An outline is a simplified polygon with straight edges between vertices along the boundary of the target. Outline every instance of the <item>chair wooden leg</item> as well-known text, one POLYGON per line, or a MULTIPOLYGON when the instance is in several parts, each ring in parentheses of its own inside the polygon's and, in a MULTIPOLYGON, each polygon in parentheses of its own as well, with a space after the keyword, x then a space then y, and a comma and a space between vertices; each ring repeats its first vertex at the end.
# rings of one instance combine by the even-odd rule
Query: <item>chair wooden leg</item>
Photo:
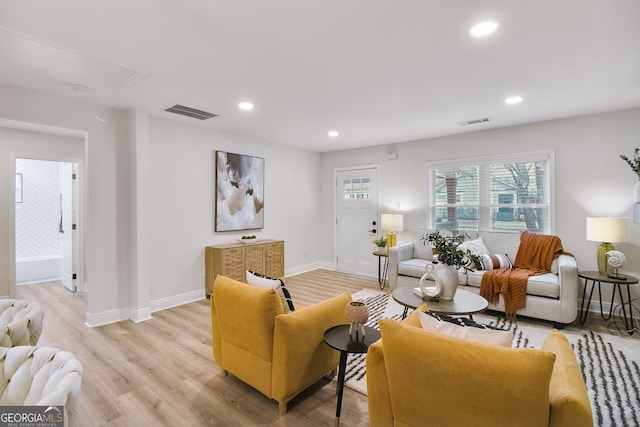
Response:
POLYGON ((281 415, 285 415, 287 411, 287 403, 285 402, 279 402, 279 414, 281 415))

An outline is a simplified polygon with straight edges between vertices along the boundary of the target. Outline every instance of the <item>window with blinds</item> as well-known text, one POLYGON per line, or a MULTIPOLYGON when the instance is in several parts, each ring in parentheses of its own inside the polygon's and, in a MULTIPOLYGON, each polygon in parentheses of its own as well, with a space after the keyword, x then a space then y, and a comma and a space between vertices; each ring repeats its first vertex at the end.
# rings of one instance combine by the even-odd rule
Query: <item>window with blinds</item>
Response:
POLYGON ((461 229, 471 231, 490 231, 517 232, 524 229, 534 232, 546 234, 552 233, 556 219, 552 217, 550 185, 552 169, 552 152, 547 152, 488 158, 432 163, 428 165, 430 197, 429 215, 431 227, 439 229, 461 229))

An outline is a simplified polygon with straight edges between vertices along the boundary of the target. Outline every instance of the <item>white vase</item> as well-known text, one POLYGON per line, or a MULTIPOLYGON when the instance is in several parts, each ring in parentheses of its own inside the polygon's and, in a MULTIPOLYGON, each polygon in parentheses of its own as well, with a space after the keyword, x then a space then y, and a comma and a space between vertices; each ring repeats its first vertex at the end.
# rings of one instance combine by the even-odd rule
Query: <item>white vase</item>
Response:
POLYGON ((639 181, 635 184, 634 191, 634 203, 640 203, 640 181, 639 181))
POLYGON ((458 281, 458 273, 455 268, 442 263, 436 264, 428 264, 426 267, 426 272, 422 277, 419 284, 422 291, 423 296, 432 298, 437 296, 442 300, 453 300, 457 289, 458 281), (435 287, 429 287, 425 286, 425 281, 430 280, 431 279, 435 282, 435 287))
POLYGON ((455 267, 443 264, 439 264, 439 266, 436 270, 436 274, 438 274, 441 280, 442 288, 440 295, 440 299, 445 300, 453 300, 457 289, 458 281, 458 273, 455 267))

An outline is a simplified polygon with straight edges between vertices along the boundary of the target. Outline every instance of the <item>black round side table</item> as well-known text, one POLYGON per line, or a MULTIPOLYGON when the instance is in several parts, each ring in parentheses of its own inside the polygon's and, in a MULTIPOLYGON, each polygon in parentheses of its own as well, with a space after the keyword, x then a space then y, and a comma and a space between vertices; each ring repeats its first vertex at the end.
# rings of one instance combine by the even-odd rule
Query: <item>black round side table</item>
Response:
POLYGON ((611 277, 605 274, 601 274, 597 271, 585 271, 583 272, 578 272, 578 276, 584 280, 584 288, 581 306, 580 319, 581 324, 585 323, 594 290, 597 282, 600 304, 600 315, 603 320, 610 320, 613 314, 615 297, 617 288, 620 301, 620 309, 624 323, 624 329, 622 329, 616 324, 617 329, 621 332, 631 335, 640 331, 634 324, 633 312, 635 308, 631 303, 631 297, 630 286, 639 283, 639 279, 633 276, 620 274, 620 278, 611 277), (613 289, 609 313, 607 317, 604 316, 602 301, 601 283, 608 283, 613 284, 613 289), (589 281, 591 281, 591 289, 586 308, 584 306, 589 281), (625 302, 621 288, 622 285, 626 285, 627 291, 627 301, 625 302))
POLYGON ((324 340, 327 345, 336 350, 340 351, 340 357, 337 387, 338 400, 337 404, 335 426, 339 426, 343 391, 344 385, 347 357, 349 353, 367 353, 369 346, 378 340, 381 336, 379 331, 371 327, 364 326, 365 335, 361 334, 356 327, 349 335, 350 324, 338 325, 327 330, 324 335, 324 340))
POLYGON ((388 248, 382 249, 376 249, 373 251, 373 255, 378 257, 378 280, 379 286, 381 290, 385 288, 388 272, 388 266, 389 262, 388 253, 388 248), (382 258, 384 258, 384 267, 382 264, 382 258))

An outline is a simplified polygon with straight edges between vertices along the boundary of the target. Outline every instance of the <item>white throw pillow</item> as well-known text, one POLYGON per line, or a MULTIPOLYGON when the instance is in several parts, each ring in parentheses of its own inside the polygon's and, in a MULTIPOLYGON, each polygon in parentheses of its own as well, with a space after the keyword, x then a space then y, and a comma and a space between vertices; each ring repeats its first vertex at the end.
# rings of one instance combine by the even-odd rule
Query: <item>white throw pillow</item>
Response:
MULTIPOLYGON (((507 347, 512 347, 513 333, 509 331, 490 329, 485 327, 473 326, 464 326, 444 320, 438 320, 434 315, 419 311, 419 318, 423 329, 433 332, 440 333, 450 336, 468 340, 470 341, 507 347)), ((477 325, 481 325, 476 322, 469 321, 477 325)), ((437 316, 443 318, 449 316, 437 316)))
POLYGON ((247 270, 246 273, 246 279, 248 284, 259 287, 269 289, 275 289, 282 301, 284 314, 287 314, 294 311, 294 305, 290 295, 283 281, 277 278, 271 278, 255 272, 247 270))
POLYGON ((472 240, 468 240, 462 243, 458 246, 458 250, 461 250, 465 252, 468 251, 473 255, 487 255, 490 253, 488 249, 484 243, 481 237, 477 237, 479 238, 472 240))

